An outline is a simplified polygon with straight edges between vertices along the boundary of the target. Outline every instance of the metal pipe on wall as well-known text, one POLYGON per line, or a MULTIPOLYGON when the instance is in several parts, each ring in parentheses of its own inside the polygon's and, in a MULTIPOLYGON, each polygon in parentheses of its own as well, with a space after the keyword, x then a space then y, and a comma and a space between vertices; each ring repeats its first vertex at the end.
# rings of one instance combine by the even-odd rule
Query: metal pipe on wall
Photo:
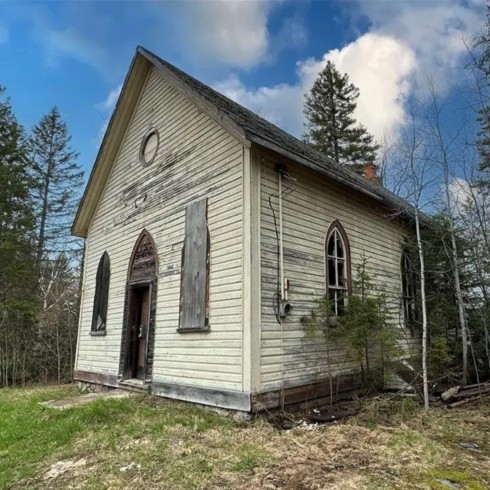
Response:
POLYGON ((283 200, 282 191, 282 184, 283 174, 280 170, 278 173, 278 189, 279 211, 279 236, 280 274, 280 299, 281 301, 285 299, 284 282, 284 260, 283 237, 283 219, 282 198, 283 200))

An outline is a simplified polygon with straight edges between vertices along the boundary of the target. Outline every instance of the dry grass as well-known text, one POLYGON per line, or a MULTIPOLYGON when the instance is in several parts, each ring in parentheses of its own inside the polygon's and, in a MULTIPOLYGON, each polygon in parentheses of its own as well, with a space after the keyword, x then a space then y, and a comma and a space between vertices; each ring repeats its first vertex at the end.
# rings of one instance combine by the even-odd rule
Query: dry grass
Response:
MULTIPOLYGON (((189 405, 146 397, 99 401, 89 405, 59 412, 43 409, 28 400, 68 396, 65 389, 10 391, 8 402, 4 402, 0 394, 0 421, 8 403, 20 406, 29 416, 32 425, 43 429, 45 441, 58 423, 70 427, 75 420, 77 430, 72 429, 70 438, 52 446, 51 450, 27 456, 14 442, 11 450, 30 461, 12 460, 6 471, 10 472, 10 478, 4 479, 4 488, 171 489, 287 489, 294 490, 333 489, 447 489, 439 481, 449 480, 463 489, 490 489, 490 402, 452 411, 437 409, 425 413, 409 401, 371 400, 357 416, 342 423, 314 428, 297 427, 289 431, 278 431, 262 418, 250 423, 241 423, 189 405), (60 461, 61 474, 54 477, 48 471, 60 461), (461 442, 476 443, 475 450, 462 447, 461 442), (30 470, 18 470, 26 462, 30 470), (47 422, 40 425, 38 418, 47 422)), ((31 438, 27 437, 18 444, 36 444, 36 431, 31 429, 31 438)), ((0 461, 9 449, 2 447, 2 431, 0 427, 0 461)))

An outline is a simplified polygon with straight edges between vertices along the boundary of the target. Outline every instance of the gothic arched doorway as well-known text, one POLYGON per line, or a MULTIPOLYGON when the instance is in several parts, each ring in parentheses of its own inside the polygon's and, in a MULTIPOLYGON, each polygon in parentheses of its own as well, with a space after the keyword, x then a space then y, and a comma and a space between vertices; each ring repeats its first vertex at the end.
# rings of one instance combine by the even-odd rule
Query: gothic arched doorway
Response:
POLYGON ((129 265, 125 304, 121 350, 120 376, 123 380, 138 379, 144 382, 151 380, 151 375, 153 360, 155 320, 155 311, 158 264, 156 249, 154 242, 150 234, 145 229, 137 240, 132 253, 129 265))

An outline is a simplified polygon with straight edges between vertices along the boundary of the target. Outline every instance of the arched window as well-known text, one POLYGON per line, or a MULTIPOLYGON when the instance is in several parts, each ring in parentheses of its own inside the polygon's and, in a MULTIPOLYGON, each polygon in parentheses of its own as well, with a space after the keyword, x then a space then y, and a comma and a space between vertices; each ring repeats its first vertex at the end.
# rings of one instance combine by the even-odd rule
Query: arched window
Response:
POLYGON ((412 328, 418 319, 417 301, 416 294, 417 290, 416 281, 416 269, 411 254, 406 250, 402 252, 401 264, 402 286, 402 299, 404 319, 405 325, 412 328))
POLYGON ((93 316, 91 330, 91 334, 105 334, 106 330, 106 325, 108 304, 108 300, 110 276, 110 261, 108 253, 104 252, 99 262, 96 278, 96 285, 94 299, 93 316))
POLYGON ((351 289, 350 254, 350 250, 347 236, 343 228, 339 222, 335 221, 331 226, 327 234, 326 243, 326 280, 328 296, 331 310, 333 315, 340 316, 344 314, 346 303, 346 296, 350 293, 351 289))

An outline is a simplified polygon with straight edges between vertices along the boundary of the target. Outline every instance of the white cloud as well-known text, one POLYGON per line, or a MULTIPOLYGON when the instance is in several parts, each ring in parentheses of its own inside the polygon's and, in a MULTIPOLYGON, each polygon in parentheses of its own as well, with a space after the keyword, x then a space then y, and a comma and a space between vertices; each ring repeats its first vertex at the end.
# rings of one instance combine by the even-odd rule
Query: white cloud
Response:
POLYGON ((114 63, 110 51, 110 31, 113 24, 113 19, 107 16, 101 15, 98 4, 85 2, 82 8, 74 2, 61 2, 55 16, 50 5, 42 2, 35 2, 28 5, 18 1, 14 7, 7 5, 7 19, 13 19, 9 22, 26 22, 29 29, 29 35, 35 43, 42 48, 44 62, 51 66, 57 66, 67 59, 72 59, 90 66, 101 73, 108 79, 114 79, 114 63))
POLYGON ((224 0, 202 1, 187 4, 184 2, 183 30, 185 37, 184 42, 192 51, 196 59, 202 58, 213 62, 246 69, 253 67, 266 59, 269 55, 270 39, 267 23, 269 14, 274 5, 278 5, 280 1, 252 0, 224 0))
POLYGON ((255 90, 249 90, 239 79, 236 75, 232 75, 227 79, 215 84, 214 88, 234 100, 247 107, 254 112, 260 115, 271 122, 283 128, 289 128, 292 132, 296 133, 302 129, 298 124, 302 108, 303 103, 300 93, 299 87, 286 84, 282 84, 271 87, 262 87, 255 90))
POLYGON ((297 69, 298 81, 293 85, 282 84, 271 87, 261 87, 255 90, 248 90, 235 75, 215 85, 215 88, 231 98, 255 111, 259 109, 261 113, 269 114, 266 118, 296 135, 300 135, 303 128, 303 110, 304 94, 308 92, 328 60, 333 61, 339 70, 348 73, 352 82, 360 89, 356 118, 380 139, 384 134, 395 131, 402 122, 404 114, 403 105, 409 90, 408 78, 415 65, 413 53, 408 46, 389 37, 372 34, 367 34, 340 50, 327 52, 321 60, 310 59, 298 63, 297 69))
POLYGON ((444 91, 462 80, 462 59, 466 52, 464 40, 469 43, 482 24, 484 6, 474 1, 470 3, 457 0, 445 0, 430 3, 401 1, 393 2, 363 1, 358 3, 358 11, 371 21, 370 30, 342 48, 328 51, 319 59, 310 59, 299 61, 297 70, 298 78, 296 83, 248 89, 234 76, 216 85, 219 90, 253 110, 258 107, 280 126, 296 135, 300 135, 303 127, 303 115, 302 111, 304 96, 310 89, 316 76, 328 60, 333 61, 339 70, 348 74, 350 79, 360 90, 356 117, 380 142, 385 136, 394 138, 405 117, 405 101, 416 88, 425 84, 426 76, 433 76, 438 88, 444 91))
POLYGON ((405 42, 415 51, 417 59, 416 75, 418 83, 423 86, 427 75, 432 75, 437 81, 439 86, 443 86, 447 88, 461 79, 462 58, 467 52, 465 42, 470 46, 474 37, 482 27, 485 10, 484 2, 457 0, 441 0, 437 2, 419 2, 403 1, 391 2, 363 1, 358 3, 360 12, 367 16, 372 23, 371 31, 390 36, 405 42))
POLYGON ((453 178, 449 184, 450 204, 451 208, 449 211, 454 218, 464 215, 464 208, 471 203, 474 198, 478 195, 478 190, 474 188, 472 189, 469 182, 467 180, 460 178, 453 178))
POLYGON ((88 37, 72 28, 62 29, 56 29, 44 26, 39 30, 38 38, 44 46, 46 57, 46 61, 50 64, 57 65, 59 61, 64 58, 73 58, 92 66, 98 69, 104 66, 104 61, 107 56, 106 49, 89 40, 88 37))
POLYGON ((280 51, 283 49, 290 47, 303 47, 307 44, 308 38, 308 32, 303 20, 297 17, 291 17, 283 19, 282 25, 275 38, 274 41, 276 51, 280 51))
POLYGON ((117 86, 117 87, 110 91, 105 100, 98 104, 97 103, 97 108, 102 109, 100 110, 110 111, 112 112, 119 97, 120 93, 122 89, 122 83, 117 86))
POLYGON ((119 85, 109 92, 106 98, 100 103, 96 104, 96 108, 100 110, 103 114, 103 121, 97 135, 96 145, 99 146, 101 144, 106 131, 113 111, 122 89, 122 82, 119 85))

